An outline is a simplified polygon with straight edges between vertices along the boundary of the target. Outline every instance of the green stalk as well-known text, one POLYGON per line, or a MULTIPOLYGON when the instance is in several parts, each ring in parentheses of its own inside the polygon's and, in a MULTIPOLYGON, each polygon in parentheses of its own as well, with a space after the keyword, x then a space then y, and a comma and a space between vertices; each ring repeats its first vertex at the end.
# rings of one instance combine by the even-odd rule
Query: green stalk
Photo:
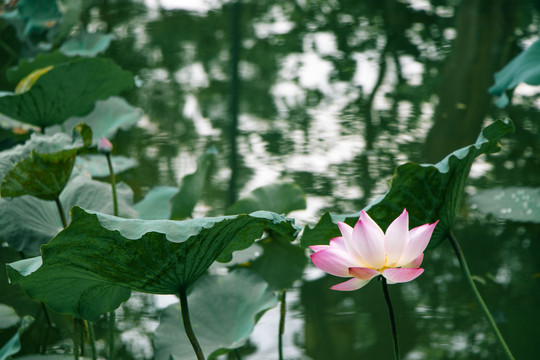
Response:
POLYGON ((189 312, 188 305, 186 290, 185 288, 180 288, 179 295, 181 306, 182 317, 184 328, 196 355, 198 360, 205 360, 202 350, 196 337, 191 325, 189 312))
POLYGON ((114 216, 118 216, 118 203, 116 189, 116 182, 115 175, 112 164, 110 153, 105 154, 107 160, 110 173, 110 179, 111 183, 113 200, 114 216))
POLYGON ((79 345, 77 339, 77 331, 78 323, 76 318, 74 316, 73 321, 73 336, 72 340, 73 344, 73 350, 74 360, 79 360, 79 345))
POLYGON ((67 223, 64 211, 59 198, 60 197, 56 197, 55 202, 57 206, 58 211, 63 225, 63 229, 67 227, 67 223))
POLYGON ((283 336, 285 327, 286 307, 286 290, 283 290, 281 296, 280 317, 279 327, 278 342, 278 346, 279 360, 283 360, 283 336))
POLYGON ((381 275, 382 285, 383 291, 387 306, 390 320, 391 324, 393 340, 394 350, 394 359, 399 360, 400 358, 399 348, 398 341, 396 324, 393 309, 390 298, 387 285, 387 281, 385 277, 381 275))
MULTIPOLYGON (((110 153, 105 153, 109 169, 112 192, 113 202, 113 216, 119 216, 118 209, 118 204, 116 188, 116 182, 115 175, 112 164, 110 153)), ((114 332, 115 314, 114 310, 109 313, 109 359, 112 360, 114 359, 114 332)))
POLYGON ((97 360, 97 354, 96 350, 95 339, 93 323, 89 321, 85 320, 86 326, 88 328, 89 340, 91 348, 92 354, 92 358, 93 360, 97 360))
POLYGON ((457 240, 451 231, 448 236, 450 242, 455 252, 459 262, 460 266, 471 289, 484 315, 496 337, 498 341, 502 347, 506 355, 509 360, 514 360, 514 357, 511 352, 497 326, 492 316, 475 284, 462 250, 457 240))

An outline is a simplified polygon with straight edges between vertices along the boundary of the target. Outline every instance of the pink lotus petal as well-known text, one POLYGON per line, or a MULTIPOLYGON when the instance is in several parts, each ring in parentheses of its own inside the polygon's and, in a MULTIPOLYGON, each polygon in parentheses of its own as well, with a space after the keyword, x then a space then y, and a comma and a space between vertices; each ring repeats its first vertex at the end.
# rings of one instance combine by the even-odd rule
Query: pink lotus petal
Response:
POLYGON ((330 240, 330 246, 334 246, 333 247, 339 248, 344 251, 348 251, 347 250, 344 238, 341 236, 342 237, 337 237, 330 240))
POLYGON ((343 222, 338 222, 337 224, 343 237, 344 239, 345 237, 345 241, 349 240, 352 238, 353 228, 347 224, 343 222))
POLYGON ((423 262, 424 254, 422 253, 421 255, 411 262, 402 266, 402 268, 419 268, 422 262, 423 262))
POLYGON ((349 271, 349 267, 358 266, 353 260, 347 253, 335 248, 328 248, 311 254, 311 259, 315 266, 324 271, 332 275, 343 277, 350 277, 349 271))
POLYGON ((380 275, 380 272, 370 268, 360 267, 350 267, 349 270, 349 274, 361 280, 369 280, 378 275, 380 275))
POLYGON ((409 241, 404 249, 403 254, 398 263, 397 266, 410 263, 421 255, 424 251, 428 244, 434 229, 438 222, 438 221, 432 224, 427 224, 417 227, 413 229, 409 232, 409 241))
POLYGON ((384 267, 385 259, 384 234, 378 225, 371 219, 367 213, 362 210, 360 218, 353 230, 353 236, 352 249, 348 245, 349 252, 354 253, 351 255, 358 257, 360 261, 365 263, 368 268, 378 269, 384 267))
POLYGON ((316 252, 328 249, 330 248, 330 245, 313 245, 308 247, 310 248, 310 249, 316 252))
POLYGON ((389 226, 385 234, 385 247, 387 256, 385 266, 392 267, 398 263, 409 240, 409 219, 407 211, 404 209, 401 215, 396 218, 389 226))
POLYGON ((387 269, 383 271, 382 275, 388 280, 393 283, 399 283, 408 282, 414 279, 423 273, 425 269, 419 268, 390 268, 392 269, 387 269))
POLYGON ((349 280, 342 283, 337 284, 331 287, 330 289, 334 290, 345 291, 351 291, 356 290, 366 285, 370 280, 362 280, 355 278, 353 278, 349 280))
POLYGON ((113 147, 112 143, 107 139, 105 137, 101 137, 98 143, 98 145, 97 147, 99 152, 102 153, 108 154, 109 153, 112 151, 113 147))

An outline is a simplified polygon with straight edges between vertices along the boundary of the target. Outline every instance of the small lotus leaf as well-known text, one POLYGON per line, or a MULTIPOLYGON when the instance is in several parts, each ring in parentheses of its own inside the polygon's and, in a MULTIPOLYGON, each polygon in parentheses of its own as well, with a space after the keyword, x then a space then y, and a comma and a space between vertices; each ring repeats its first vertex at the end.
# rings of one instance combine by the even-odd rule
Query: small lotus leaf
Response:
POLYGON ((196 219, 184 221, 125 219, 84 210, 75 206, 71 211, 71 223, 52 240, 41 247, 43 263, 40 267, 37 260, 29 265, 20 261, 8 265, 8 274, 12 282, 21 286, 30 297, 42 301, 55 311, 62 313, 70 313, 80 318, 92 320, 102 312, 111 311, 114 305, 118 306, 124 288, 155 294, 175 294, 193 284, 215 260, 229 261, 233 251, 248 247, 267 230, 292 238, 296 236, 298 229, 293 225, 292 220, 270 212, 258 212, 248 215, 196 219), (115 295, 116 302, 103 301, 115 295))
POLYGON ((134 205, 134 209, 139 213, 139 218, 148 220, 169 219, 171 214, 171 206, 170 201, 172 197, 178 193, 179 189, 177 187, 159 186, 150 190, 143 199, 134 205))
POLYGON ((259 210, 266 210, 286 214, 292 211, 306 208, 306 203, 305 196, 302 190, 297 184, 285 182, 279 182, 262 187, 256 189, 245 197, 236 202, 227 209, 226 214, 248 213, 259 210))
POLYGON ((0 348, 0 360, 4 360, 13 355, 17 353, 21 350, 20 337, 24 331, 26 331, 34 321, 34 317, 26 316, 22 320, 20 326, 18 330, 9 341, 0 348))
POLYGON ((93 136, 93 144, 95 147, 98 143, 101 136, 111 140, 116 134, 119 129, 126 130, 135 125, 142 118, 142 110, 131 105, 122 98, 113 96, 105 100, 97 101, 94 110, 84 117, 72 117, 66 120, 63 124, 50 127, 46 129, 46 134, 53 134, 59 132, 69 131, 78 123, 83 122, 89 126, 92 130, 93 136))
MULTIPOLYGON (((16 250, 22 252, 28 256, 35 256, 39 254, 41 245, 51 240, 63 227, 57 208, 54 202, 42 200, 29 196, 22 196, 14 199, 0 199, 0 238, 16 250)), ((86 176, 76 174, 67 184, 64 190, 60 195, 60 202, 63 207, 66 218, 69 222, 69 209, 76 205, 104 213, 113 214, 113 205, 110 184, 94 180, 86 176)), ((138 215, 132 208, 133 191, 126 184, 118 183, 117 188, 120 215, 129 218, 133 218, 138 215)))
MULTIPOLYGON (((265 311, 277 304, 277 298, 261 277, 250 271, 241 269, 224 276, 213 275, 205 277, 195 284, 191 292, 188 296, 188 300, 191 322, 202 349, 207 358, 213 358, 213 355, 221 354, 241 346, 246 342, 253 330, 256 322, 265 311)), ((166 308, 162 314, 160 324, 156 330, 154 339, 155 355, 156 360, 169 360, 171 357, 176 360, 192 360, 194 356, 193 350, 182 326, 180 304, 173 304, 166 308)))
POLYGON ((180 186, 180 190, 171 200, 171 219, 177 220, 186 218, 190 216, 203 192, 207 176, 213 160, 217 152, 215 148, 210 148, 197 160, 197 168, 194 173, 184 176, 180 186))
POLYGON ((540 41, 539 39, 526 50, 521 53, 507 64, 504 68, 495 74, 495 83, 489 90, 490 93, 500 97, 496 104, 498 107, 503 108, 509 103, 509 99, 505 92, 507 90, 515 88, 519 83, 523 82, 532 85, 540 85, 540 41))
MULTIPOLYGON (((106 157, 102 154, 93 154, 91 155, 85 155, 77 157, 75 166, 79 169, 84 171, 88 171, 91 176, 101 178, 110 176, 110 173, 106 157)), ((133 159, 123 156, 111 156, 111 160, 114 173, 119 174, 137 166, 137 161, 133 159)))
POLYGON ((5 329, 9 328, 18 324, 19 320, 19 316, 18 316, 13 308, 9 306, 4 304, 0 304, 0 329, 5 329))
MULTIPOLYGON (((473 162, 478 155, 493 153, 499 151, 499 140, 503 135, 514 131, 514 125, 510 119, 496 121, 484 129, 479 136, 475 144, 460 149, 452 153, 435 165, 429 164, 422 165, 410 162, 397 167, 388 192, 373 202, 365 209, 374 220, 380 225, 383 230, 406 208, 409 214, 411 228, 427 223, 432 223, 440 219, 429 244, 429 248, 433 248, 446 238, 452 226, 461 204, 464 188, 473 162)), ((360 213, 341 215, 326 213, 313 229, 306 227, 301 240, 303 246, 322 244, 327 244, 331 238, 339 236, 339 231, 336 225, 338 221, 344 221, 351 225, 355 224, 359 217, 360 213)))
POLYGON ((112 34, 90 33, 85 32, 75 37, 70 39, 63 43, 60 49, 61 52, 69 56, 78 56, 93 57, 106 50, 114 37, 112 34))
MULTIPOLYGON (((79 124, 74 129, 75 140, 74 143, 81 146, 73 148, 73 144, 68 145, 68 149, 57 151, 50 153, 41 153, 31 150, 30 155, 13 165, 4 176, 2 180, 0 192, 2 197, 17 197, 25 195, 30 195, 43 200, 56 200, 64 188, 70 177, 77 154, 80 149, 89 145, 92 136, 89 128, 83 124, 79 124)), ((19 153, 15 153, 15 157, 18 157, 19 153)), ((27 149, 23 147, 20 149, 27 149)))
POLYGON ((50 126, 63 123, 68 117, 85 115, 92 111, 97 100, 104 99, 117 94, 125 90, 131 89, 134 85, 133 74, 123 70, 109 59, 89 58, 56 65, 53 69, 40 77, 28 92, 18 95, 9 95, 0 97, 0 112, 13 119, 17 120, 44 128, 50 126))

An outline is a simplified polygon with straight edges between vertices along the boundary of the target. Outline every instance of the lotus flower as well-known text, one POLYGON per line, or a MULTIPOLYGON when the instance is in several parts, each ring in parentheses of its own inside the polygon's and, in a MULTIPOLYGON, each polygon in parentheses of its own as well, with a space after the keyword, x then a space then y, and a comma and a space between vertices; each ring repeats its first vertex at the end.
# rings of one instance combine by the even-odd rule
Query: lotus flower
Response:
POLYGON ((380 275, 384 276, 389 284, 407 282, 414 279, 423 273, 424 269, 419 267, 423 259, 423 253, 438 222, 423 225, 409 230, 409 221, 407 209, 390 224, 385 234, 381 229, 370 217, 365 211, 361 211, 360 217, 354 228, 342 222, 337 222, 342 236, 331 239, 330 245, 323 245, 309 246, 316 252, 310 255, 313 263, 322 270, 332 275, 340 277, 352 277, 352 279, 330 287, 334 290, 349 291, 358 289, 364 286, 374 277, 380 275))
POLYGON ((113 147, 112 143, 107 139, 105 137, 101 137, 98 144, 97 149, 98 147, 98 152, 105 154, 109 154, 112 151, 113 147))

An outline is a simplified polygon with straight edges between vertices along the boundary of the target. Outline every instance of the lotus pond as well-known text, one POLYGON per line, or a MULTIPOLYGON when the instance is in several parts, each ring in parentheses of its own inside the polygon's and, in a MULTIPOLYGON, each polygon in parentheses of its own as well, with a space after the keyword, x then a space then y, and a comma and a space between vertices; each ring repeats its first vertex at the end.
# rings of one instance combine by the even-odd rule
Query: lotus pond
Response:
POLYGON ((539 138, 540 6, 536 1, 482 0, 325 1, 125 0, 16 0, 0 5, 0 359, 245 359, 252 360, 293 359, 333 360, 366 359, 534 359, 540 357, 540 142, 539 138))

